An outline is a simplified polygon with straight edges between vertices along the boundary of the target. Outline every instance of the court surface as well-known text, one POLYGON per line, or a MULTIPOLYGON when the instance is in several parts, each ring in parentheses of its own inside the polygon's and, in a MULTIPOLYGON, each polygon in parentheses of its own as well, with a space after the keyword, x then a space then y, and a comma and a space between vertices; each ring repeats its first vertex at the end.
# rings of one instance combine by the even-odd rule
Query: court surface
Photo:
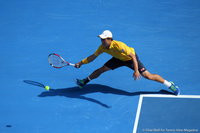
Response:
POLYGON ((200 108, 200 96, 190 95, 182 95, 178 96, 168 95, 141 95, 140 98, 138 105, 138 109, 134 126, 133 133, 154 132, 196 132, 196 133, 200 132, 200 121, 199 123, 200 116, 198 112, 200 108))
MULTIPOLYGON (((170 91, 162 84, 147 80, 143 78, 139 81, 135 81, 132 77, 133 71, 128 68, 124 67, 106 73, 102 75, 97 79, 92 81, 83 89, 79 89, 74 82, 74 78, 84 78, 88 76, 95 70, 103 65, 111 56, 106 54, 102 54, 94 61, 77 69, 71 66, 59 69, 56 69, 50 66, 47 59, 50 53, 55 53, 59 54, 69 62, 76 63, 94 53, 101 43, 97 36, 107 29, 113 33, 113 39, 124 42, 129 46, 134 48, 140 59, 149 72, 158 74, 168 81, 173 81, 181 90, 181 95, 197 96, 200 95, 200 86, 199 82, 200 76, 200 52, 200 0, 142 0, 138 1, 134 0, 72 0, 19 0, 15 1, 11 0, 0 0, 0 50, 1 54, 0 58, 1 62, 0 69, 1 82, 0 91, 0 133, 61 133, 65 132, 70 133, 132 133, 135 124, 140 96, 148 94, 155 95, 172 95, 170 91), (50 92, 43 89, 46 85, 50 86, 50 92)), ((137 131, 166 128, 161 125, 155 126, 157 123, 148 124, 149 121, 154 120, 158 123, 166 118, 172 116, 170 110, 163 111, 163 105, 168 109, 172 108, 176 108, 180 111, 185 107, 178 103, 172 98, 166 98, 169 100, 156 100, 152 97, 143 97, 143 103, 138 121, 137 131), (158 105, 154 109, 152 113, 159 112, 163 115, 164 119, 154 119, 153 114, 151 115, 146 112, 154 104, 158 105), (146 115, 150 116, 149 120, 144 123, 146 115)), ((199 115, 196 109, 191 109, 190 113, 199 118, 199 115)), ((185 108, 192 107, 198 101, 191 101, 192 105, 187 105, 185 108)), ((175 123, 173 128, 179 128, 180 123, 175 123)), ((180 120, 186 117, 178 114, 180 120)), ((191 128, 180 126, 180 129, 187 128, 191 128)), ((191 102, 184 99, 184 103, 191 102)))

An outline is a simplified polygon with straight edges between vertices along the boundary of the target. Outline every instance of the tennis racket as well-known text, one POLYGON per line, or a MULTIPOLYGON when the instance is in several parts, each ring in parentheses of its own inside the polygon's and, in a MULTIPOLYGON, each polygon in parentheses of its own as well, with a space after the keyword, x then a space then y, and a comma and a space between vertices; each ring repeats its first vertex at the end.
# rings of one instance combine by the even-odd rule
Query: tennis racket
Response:
POLYGON ((75 64, 70 63, 64 60, 60 55, 53 53, 51 53, 50 55, 49 53, 48 60, 51 66, 53 66, 55 68, 61 68, 65 66, 70 66, 68 65, 73 66, 75 66, 75 64))

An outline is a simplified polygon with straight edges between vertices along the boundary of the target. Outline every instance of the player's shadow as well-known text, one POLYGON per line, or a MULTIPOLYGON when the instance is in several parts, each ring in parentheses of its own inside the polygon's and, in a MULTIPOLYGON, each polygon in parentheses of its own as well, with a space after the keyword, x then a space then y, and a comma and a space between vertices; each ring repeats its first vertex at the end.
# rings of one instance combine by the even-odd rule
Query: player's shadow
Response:
POLYGON ((64 96, 70 98, 75 98, 85 100, 92 102, 93 102, 107 108, 109 108, 111 107, 95 99, 86 97, 84 96, 85 94, 96 93, 98 92, 107 94, 108 93, 118 95, 130 96, 134 96, 142 94, 174 94, 165 90, 161 90, 156 92, 157 91, 148 91, 150 92, 145 91, 133 92, 129 92, 122 90, 116 89, 108 86, 96 84, 89 84, 82 89, 81 89, 78 87, 65 88, 59 89, 50 89, 49 91, 45 91, 41 93, 38 97, 42 97, 59 96, 64 96))
MULTIPOLYGON (((42 97, 59 96, 64 96, 70 98, 74 98, 86 100, 92 102, 93 102, 107 108, 109 108, 111 107, 95 99, 86 97, 83 95, 87 94, 100 92, 106 94, 108 93, 118 95, 130 96, 134 96, 144 94, 172 94, 172 95, 174 94, 170 92, 165 90, 155 91, 145 91, 133 92, 129 92, 122 90, 121 90, 107 86, 103 85, 95 84, 89 84, 82 89, 81 89, 78 87, 65 88, 59 89, 50 89, 49 91, 45 91, 41 93, 38 97, 42 97)), ((28 84, 44 88, 45 86, 41 83, 35 81, 27 80, 22 81, 28 84)))

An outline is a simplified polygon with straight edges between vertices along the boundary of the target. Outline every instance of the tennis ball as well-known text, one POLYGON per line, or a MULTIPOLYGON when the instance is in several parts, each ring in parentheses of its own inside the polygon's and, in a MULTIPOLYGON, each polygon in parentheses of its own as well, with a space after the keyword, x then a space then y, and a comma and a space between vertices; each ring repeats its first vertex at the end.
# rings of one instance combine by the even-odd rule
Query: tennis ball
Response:
POLYGON ((45 86, 45 89, 48 90, 49 90, 49 86, 45 86))

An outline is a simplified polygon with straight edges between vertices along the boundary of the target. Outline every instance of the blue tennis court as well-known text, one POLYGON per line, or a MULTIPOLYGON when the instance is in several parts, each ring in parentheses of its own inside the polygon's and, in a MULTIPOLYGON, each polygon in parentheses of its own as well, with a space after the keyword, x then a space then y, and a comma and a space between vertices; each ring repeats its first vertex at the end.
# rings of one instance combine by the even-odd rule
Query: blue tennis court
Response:
POLYGON ((199 122, 200 116, 198 112, 200 108, 200 96, 190 95, 173 96, 171 95, 141 95, 140 98, 138 105, 138 109, 134 126, 133 133, 154 132, 199 132, 200 128, 200 124, 199 122))
MULTIPOLYGON (((90 82, 87 86, 82 89, 78 88, 74 81, 75 78, 85 78, 111 58, 109 54, 103 54, 90 64, 84 65, 79 69, 70 66, 59 69, 52 68, 48 62, 48 55, 51 53, 56 53, 60 55, 69 62, 76 63, 94 53, 101 43, 101 41, 97 36, 105 30, 110 30, 113 34, 113 39, 124 42, 129 46, 134 48, 140 59, 149 72, 159 74, 168 81, 172 81, 180 87, 181 95, 200 96, 200 87, 199 83, 200 65, 200 0, 142 0, 138 1, 134 0, 87 0, 83 1, 79 0, 59 0, 55 1, 51 0, 0 0, 0 50, 1 54, 0 58, 1 62, 0 69, 1 80, 0 93, 0 133, 61 133, 65 132, 70 133, 132 133, 134 128, 140 95, 172 95, 171 91, 161 84, 143 78, 139 81, 134 81, 133 77, 133 72, 131 69, 124 67, 111 71, 106 72, 97 79, 90 82), (51 88, 48 92, 44 88, 47 84, 51 88)), ((146 126, 149 123, 143 123, 144 117, 149 114, 145 111, 156 101, 151 98, 142 108, 137 129, 141 131, 145 129, 163 128, 154 124, 146 126)), ((166 107, 176 108, 181 111, 182 107, 167 101, 160 101, 157 105, 164 103, 166 107)), ((159 106, 154 109, 154 112, 159 112, 168 116, 170 112, 163 112, 159 106)), ((189 110, 195 116, 199 116, 197 112, 189 110)), ((189 107, 199 102, 195 101, 189 107)), ((156 122, 164 120, 157 118, 156 122)), ((177 128, 176 124, 172 129, 177 128)))

